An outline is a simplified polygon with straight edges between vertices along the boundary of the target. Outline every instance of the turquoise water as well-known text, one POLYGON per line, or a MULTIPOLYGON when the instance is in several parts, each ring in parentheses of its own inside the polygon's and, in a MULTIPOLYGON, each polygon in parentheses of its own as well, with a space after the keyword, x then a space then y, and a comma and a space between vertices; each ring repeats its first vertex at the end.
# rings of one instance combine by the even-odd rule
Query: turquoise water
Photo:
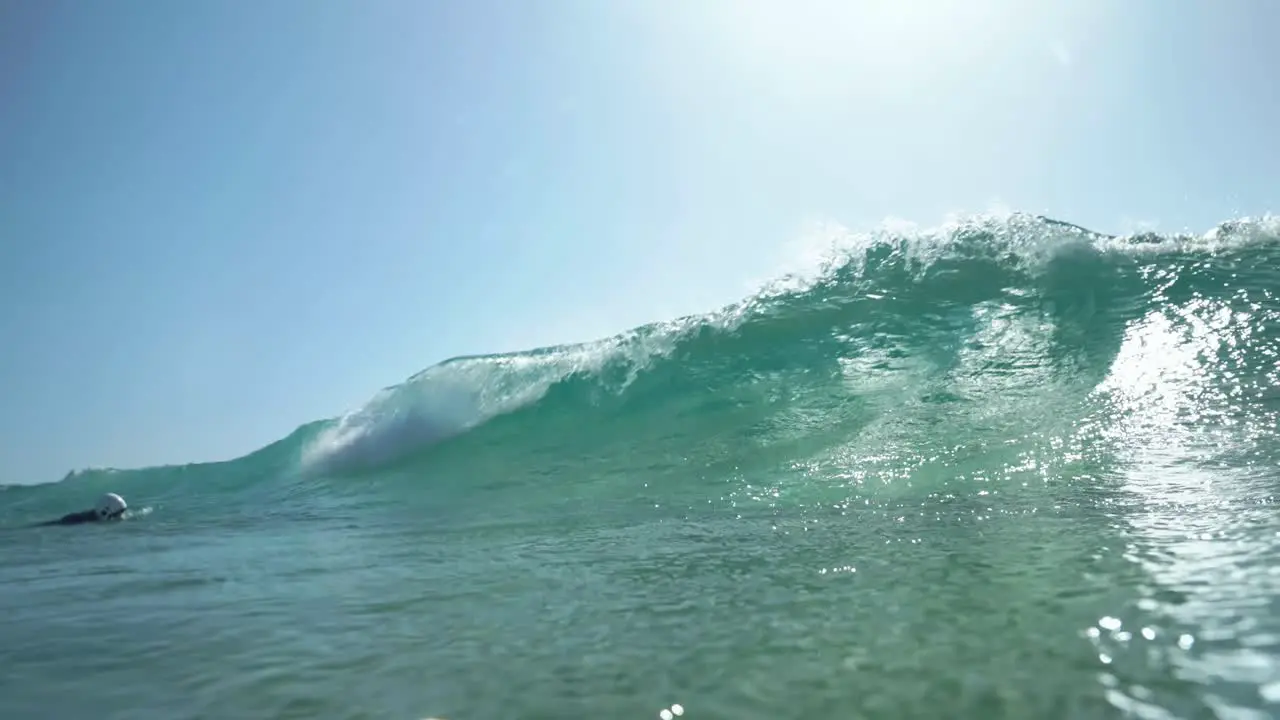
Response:
POLYGON ((1233 221, 1198 236, 1109 237, 1041 217, 971 218, 936 232, 848 237, 811 274, 785 279, 732 307, 582 345, 448 361, 384 391, 349 416, 312 423, 254 454, 221 464, 76 472, 59 482, 0 490, 0 718, 653 718, 676 703, 684 718, 1259 718, 1280 715, 1280 470, 1280 240, 1276 221, 1233 221), (122 493, 137 511, 124 524, 30 529, 21 526, 82 507, 106 490, 122 493))

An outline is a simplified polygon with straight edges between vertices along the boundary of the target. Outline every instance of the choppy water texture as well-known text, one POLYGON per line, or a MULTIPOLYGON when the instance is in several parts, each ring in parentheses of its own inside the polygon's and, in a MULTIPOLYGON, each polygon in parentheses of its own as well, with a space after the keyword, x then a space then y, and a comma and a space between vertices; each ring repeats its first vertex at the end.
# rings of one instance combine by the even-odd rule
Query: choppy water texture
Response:
POLYGON ((937 232, 845 238, 822 267, 711 315, 644 327, 594 344, 448 361, 383 392, 350 416, 314 423, 251 455, 222 464, 76 473, 57 483, 0 491, 0 717, 25 718, 653 718, 676 703, 684 718, 1259 718, 1280 715, 1280 523, 1275 502, 1280 454, 1280 244, 1275 221, 1234 221, 1197 237, 1107 237, 1049 219, 1017 216, 968 220, 937 232), (107 489, 148 510, 112 527, 18 529, 82 505, 107 489))

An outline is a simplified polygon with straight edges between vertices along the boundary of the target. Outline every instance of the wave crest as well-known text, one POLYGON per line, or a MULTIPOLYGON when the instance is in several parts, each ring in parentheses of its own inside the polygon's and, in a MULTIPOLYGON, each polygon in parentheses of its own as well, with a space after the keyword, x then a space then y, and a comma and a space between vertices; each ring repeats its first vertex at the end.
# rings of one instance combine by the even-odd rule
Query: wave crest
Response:
POLYGON ((300 453, 302 467, 311 472, 340 473, 373 469, 394 463, 483 425, 494 418, 537 405, 557 386, 587 386, 619 397, 642 375, 647 381, 631 392, 697 392, 712 375, 730 382, 729 364, 751 374, 798 362, 818 362, 825 353, 836 363, 837 344, 890 318, 894 322, 952 322, 940 318, 952 307, 966 316, 959 322, 973 324, 972 310, 983 303, 1030 306, 1053 321, 1058 340, 1064 347, 1106 327, 1105 336, 1117 335, 1148 286, 1134 269, 1139 259, 1154 253, 1215 253, 1275 239, 1280 228, 1275 218, 1230 221, 1200 236, 1108 235, 1041 216, 1017 214, 961 219, 930 231, 906 230, 900 225, 865 234, 829 232, 825 247, 808 266, 769 283, 744 300, 711 313, 645 326, 603 340, 509 354, 455 358, 431 367, 400 384, 382 390, 364 406, 324 425, 306 441, 300 453), (657 361, 676 358, 659 369, 657 361))

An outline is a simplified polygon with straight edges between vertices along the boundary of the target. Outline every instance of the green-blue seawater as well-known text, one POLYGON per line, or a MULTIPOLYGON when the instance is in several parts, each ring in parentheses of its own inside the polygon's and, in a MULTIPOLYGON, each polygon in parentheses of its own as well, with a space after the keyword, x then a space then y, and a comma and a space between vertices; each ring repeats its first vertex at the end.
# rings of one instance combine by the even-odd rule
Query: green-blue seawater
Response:
POLYGON ((1196 235, 1107 236, 1043 217, 971 218, 928 233, 880 232, 846 239, 811 273, 778 281, 730 308, 639 328, 597 342, 446 361, 386 390, 346 416, 314 422, 256 452, 228 462, 130 470, 82 469, 57 482, 0 489, 0 718, 175 720, 190 718, 548 719, 1079 718, 1265 718, 1280 714, 1280 222, 1240 219, 1196 235), (103 491, 122 493, 133 510, 123 523, 31 529, 30 524, 86 507, 103 491))

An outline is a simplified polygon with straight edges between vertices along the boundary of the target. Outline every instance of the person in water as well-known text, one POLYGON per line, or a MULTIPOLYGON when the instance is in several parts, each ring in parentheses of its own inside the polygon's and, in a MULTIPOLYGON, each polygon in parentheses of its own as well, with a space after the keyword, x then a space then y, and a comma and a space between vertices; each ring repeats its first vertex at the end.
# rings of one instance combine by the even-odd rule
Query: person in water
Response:
POLYGON ((68 525, 115 520, 121 519, 127 509, 127 505, 122 497, 114 493, 106 493, 98 501, 93 509, 68 514, 58 519, 49 521, 41 524, 46 526, 57 525, 68 525))

